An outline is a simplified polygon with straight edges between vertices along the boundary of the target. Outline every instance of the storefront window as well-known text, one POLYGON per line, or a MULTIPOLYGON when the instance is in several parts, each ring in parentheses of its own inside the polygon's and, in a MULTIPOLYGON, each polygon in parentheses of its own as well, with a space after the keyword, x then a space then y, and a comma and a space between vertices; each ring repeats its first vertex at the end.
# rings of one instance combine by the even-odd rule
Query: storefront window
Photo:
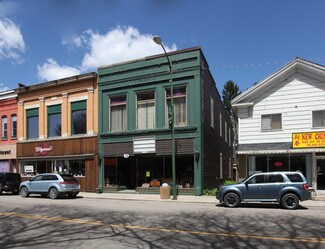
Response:
POLYGON ((43 173, 53 173, 72 174, 76 176, 85 176, 85 160, 79 159, 81 160, 66 160, 32 161, 21 161, 20 164, 20 173, 23 175, 28 176, 32 176, 43 173))
POLYGON ((289 171, 289 158, 288 154, 283 154, 285 155, 269 155, 269 170, 270 172, 275 171, 289 171))
POLYGON ((249 156, 248 161, 249 159, 249 175, 250 175, 254 173, 261 172, 267 172, 268 170, 267 155, 257 155, 255 156, 249 156))

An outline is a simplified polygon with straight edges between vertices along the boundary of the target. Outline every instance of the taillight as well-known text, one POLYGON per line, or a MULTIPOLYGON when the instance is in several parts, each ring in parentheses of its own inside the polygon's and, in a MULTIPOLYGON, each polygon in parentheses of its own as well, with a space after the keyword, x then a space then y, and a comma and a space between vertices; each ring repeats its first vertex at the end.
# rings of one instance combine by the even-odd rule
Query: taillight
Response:
POLYGON ((72 184, 70 185, 74 184, 78 184, 74 182, 63 182, 65 181, 59 183, 62 185, 65 185, 72 184))
POLYGON ((304 190, 308 190, 309 188, 308 184, 303 184, 303 186, 304 190))

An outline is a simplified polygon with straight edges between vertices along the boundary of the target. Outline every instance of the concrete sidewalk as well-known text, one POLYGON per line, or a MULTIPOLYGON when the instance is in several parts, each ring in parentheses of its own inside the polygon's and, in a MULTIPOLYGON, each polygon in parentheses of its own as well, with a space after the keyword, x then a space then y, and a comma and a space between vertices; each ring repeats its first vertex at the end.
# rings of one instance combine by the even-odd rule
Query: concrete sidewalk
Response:
MULTIPOLYGON (((160 201, 167 202, 190 203, 204 203, 217 204, 220 202, 213 196, 208 196, 204 195, 200 196, 193 196, 181 195, 177 196, 177 200, 167 199, 161 199, 159 194, 148 194, 126 193, 99 193, 101 194, 86 192, 80 192, 78 196, 86 198, 105 199, 125 200, 148 201, 160 201)), ((309 200, 311 201, 306 201, 299 203, 304 207, 325 207, 325 200, 309 200)))

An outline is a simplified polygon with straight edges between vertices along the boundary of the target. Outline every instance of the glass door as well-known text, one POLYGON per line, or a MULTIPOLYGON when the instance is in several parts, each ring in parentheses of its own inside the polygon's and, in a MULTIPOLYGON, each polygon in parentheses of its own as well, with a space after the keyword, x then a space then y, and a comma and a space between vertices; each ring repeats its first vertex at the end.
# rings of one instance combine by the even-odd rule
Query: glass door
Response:
POLYGON ((317 161, 317 190, 325 190, 325 158, 318 158, 317 161))

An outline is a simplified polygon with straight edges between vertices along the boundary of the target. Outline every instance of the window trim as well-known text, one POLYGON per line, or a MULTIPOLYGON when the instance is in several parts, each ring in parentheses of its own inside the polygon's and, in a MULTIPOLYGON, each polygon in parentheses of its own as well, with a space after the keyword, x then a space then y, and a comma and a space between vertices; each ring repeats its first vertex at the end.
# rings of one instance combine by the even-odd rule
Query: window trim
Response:
POLYGON ((313 128, 317 128, 315 129, 320 128, 324 128, 325 126, 325 110, 312 110, 311 113, 312 111, 311 116, 311 127, 313 128), (316 112, 322 112, 322 116, 324 117, 323 125, 318 126, 314 126, 314 113, 316 112))

